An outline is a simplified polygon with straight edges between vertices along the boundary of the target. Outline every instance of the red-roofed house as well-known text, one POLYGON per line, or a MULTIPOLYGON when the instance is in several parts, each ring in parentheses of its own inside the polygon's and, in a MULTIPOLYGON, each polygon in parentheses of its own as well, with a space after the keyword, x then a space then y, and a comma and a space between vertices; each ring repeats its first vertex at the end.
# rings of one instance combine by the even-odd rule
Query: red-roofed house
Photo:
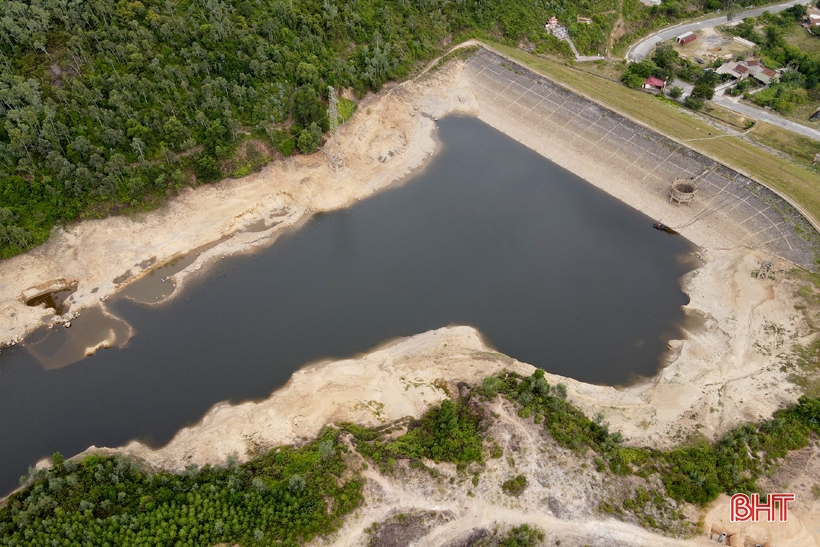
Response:
POLYGON ((753 74, 753 77, 765 85, 768 85, 773 79, 777 77, 777 73, 774 71, 767 68, 763 68, 763 69, 753 74))
POLYGON ((653 76, 649 76, 651 77, 646 78, 643 85, 644 89, 651 89, 660 90, 664 89, 666 83, 665 81, 653 76))

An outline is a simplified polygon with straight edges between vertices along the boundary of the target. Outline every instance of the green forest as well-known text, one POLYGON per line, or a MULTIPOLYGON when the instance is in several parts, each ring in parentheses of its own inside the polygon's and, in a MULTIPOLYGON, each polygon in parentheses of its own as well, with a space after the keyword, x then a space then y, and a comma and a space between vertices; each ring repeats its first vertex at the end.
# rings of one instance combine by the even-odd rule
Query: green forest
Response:
MULTIPOLYGON (((360 96, 392 80, 401 80, 450 45, 471 37, 489 37, 515 46, 528 41, 540 52, 569 55, 568 45, 546 34, 542 25, 551 15, 559 16, 582 53, 606 52, 616 20, 623 18, 624 41, 674 20, 720 6, 715 0, 694 3, 665 0, 661 6, 646 7, 635 0, 582 0, 421 0, 413 3, 408 0, 119 0, 12 0, 0 2, 0 258, 10 257, 45 241, 54 224, 155 207, 184 187, 245 175, 275 158, 298 152, 311 153, 319 147, 329 123, 326 113, 328 86, 360 96), (575 24, 576 16, 592 17, 592 24, 575 24)), ((350 115, 352 102, 345 102, 341 110, 350 115)))
POLYGON ((312 442, 300 448, 280 447, 241 465, 229 460, 226 466, 197 468, 193 465, 183 473, 151 472, 120 456, 90 456, 78 464, 55 454, 50 471, 37 473, 27 488, 11 496, 5 507, 0 507, 0 545, 5 546, 170 546, 210 546, 223 542, 231 544, 294 546, 337 529, 346 515, 361 504, 363 481, 346 466, 344 448, 337 444, 338 431, 328 429, 312 442))
POLYGON ((326 113, 327 88, 352 89, 357 95, 380 88, 386 81, 404 78, 420 63, 440 53, 448 36, 458 39, 483 31, 514 42, 542 26, 546 7, 523 1, 479 0, 355 0, 347 3, 334 0, 146 0, 142 1, 62 0, 0 1, 0 257, 9 257, 46 240, 55 223, 155 205, 184 186, 245 174, 269 160, 274 147, 282 154, 315 151, 328 124, 326 113))

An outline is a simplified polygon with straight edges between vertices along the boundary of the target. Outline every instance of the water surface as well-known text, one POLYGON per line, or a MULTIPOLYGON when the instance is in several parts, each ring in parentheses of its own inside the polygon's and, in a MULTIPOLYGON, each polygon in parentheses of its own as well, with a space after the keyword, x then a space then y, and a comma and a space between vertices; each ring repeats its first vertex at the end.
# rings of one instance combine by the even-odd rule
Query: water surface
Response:
POLYGON ((366 351, 386 340, 452 324, 474 325, 497 350, 555 373, 598 384, 623 384, 638 375, 653 375, 668 339, 678 335, 686 297, 679 288, 679 278, 690 268, 680 258, 693 249, 685 239, 653 230, 651 220, 476 119, 453 117, 440 121, 441 152, 423 172, 402 186, 374 196, 345 211, 320 215, 254 256, 225 259, 167 304, 151 307, 123 298, 110 300, 108 308, 133 326, 135 334, 125 348, 110 348, 62 369, 46 370, 24 349, 15 348, 0 354, 0 493, 10 490, 31 463, 56 451, 71 455, 91 446, 119 446, 136 437, 160 446, 182 427, 196 422, 215 402, 265 398, 303 364, 325 357, 345 357, 366 351))

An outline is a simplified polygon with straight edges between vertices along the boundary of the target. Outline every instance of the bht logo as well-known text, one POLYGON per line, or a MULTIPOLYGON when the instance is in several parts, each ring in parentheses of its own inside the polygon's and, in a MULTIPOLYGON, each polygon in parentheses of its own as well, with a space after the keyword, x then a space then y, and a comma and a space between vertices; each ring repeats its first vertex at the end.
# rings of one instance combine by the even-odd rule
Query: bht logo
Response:
POLYGON ((778 493, 768 494, 766 498, 766 502, 763 503, 759 495, 748 496, 739 492, 731 497, 730 512, 730 520, 733 522, 742 522, 749 521, 756 522, 763 520, 770 522, 786 522, 788 518, 788 502, 796 500, 794 493, 778 493), (776 511, 779 518, 775 517, 776 511), (762 513, 764 518, 760 517, 762 513))

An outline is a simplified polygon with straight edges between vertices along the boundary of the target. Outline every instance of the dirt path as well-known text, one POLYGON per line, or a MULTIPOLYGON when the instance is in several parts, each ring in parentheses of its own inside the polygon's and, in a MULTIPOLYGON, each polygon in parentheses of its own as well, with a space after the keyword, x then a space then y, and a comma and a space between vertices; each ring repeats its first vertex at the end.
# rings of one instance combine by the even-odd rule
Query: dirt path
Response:
POLYGON ((615 41, 619 39, 625 32, 624 28, 623 11, 623 0, 619 0, 618 14, 619 16, 616 22, 613 26, 612 32, 610 33, 608 47, 610 52, 613 51, 615 41))

